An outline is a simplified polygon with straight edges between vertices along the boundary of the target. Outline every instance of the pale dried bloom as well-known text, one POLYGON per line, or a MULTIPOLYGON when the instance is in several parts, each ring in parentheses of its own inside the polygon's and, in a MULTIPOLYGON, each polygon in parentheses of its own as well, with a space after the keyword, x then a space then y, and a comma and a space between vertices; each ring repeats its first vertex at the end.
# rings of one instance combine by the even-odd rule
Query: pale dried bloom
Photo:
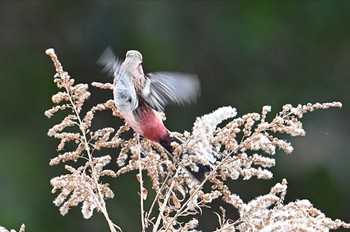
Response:
MULTIPOLYGON (((7 230, 5 227, 1 226, 0 227, 0 232, 16 232, 16 230, 12 229, 11 230, 7 230)), ((25 232, 25 226, 26 225, 22 224, 19 231, 17 232, 25 232)))
POLYGON ((102 83, 96 82, 92 82, 91 85, 101 89, 113 90, 113 84, 109 83, 102 83))
POLYGON ((52 117, 57 111, 70 109, 69 114, 58 124, 54 126, 49 130, 48 135, 60 140, 57 150, 64 151, 67 143, 75 144, 75 151, 66 151, 51 160, 49 165, 57 165, 62 162, 76 161, 80 159, 85 161, 83 166, 75 168, 68 165, 64 166, 69 173, 52 179, 50 184, 53 186, 52 193, 60 192, 54 201, 54 204, 59 207, 62 215, 66 214, 70 208, 82 203, 82 213, 85 218, 90 218, 95 210, 102 212, 108 223, 111 231, 122 230, 110 220, 106 207, 105 200, 114 197, 113 191, 105 184, 101 183, 100 177, 105 176, 116 177, 115 171, 103 169, 111 160, 111 156, 92 157, 93 150, 99 150, 104 147, 118 147, 121 141, 110 141, 110 137, 113 137, 114 128, 105 128, 95 131, 90 130, 94 114, 98 111, 109 109, 110 103, 99 104, 83 115, 82 111, 85 101, 89 98, 90 94, 87 84, 74 84, 74 80, 65 72, 53 49, 48 49, 46 52, 51 58, 54 63, 57 72, 54 76, 54 81, 59 89, 63 90, 52 97, 53 103, 58 104, 45 112, 46 117, 52 117), (72 129, 76 127, 78 131, 72 129))
POLYGON ((91 217, 94 209, 101 211, 105 204, 104 199, 113 198, 114 194, 107 184, 100 184, 100 177, 106 175, 111 176, 115 176, 114 172, 110 170, 102 170, 110 161, 111 157, 109 156, 105 156, 103 157, 93 158, 92 163, 86 162, 85 166, 81 166, 77 169, 70 166, 66 165, 65 169, 69 171, 69 174, 59 176, 52 179, 50 184, 53 186, 52 193, 56 193, 59 189, 61 191, 54 201, 54 204, 59 207, 62 215, 67 214, 69 209, 76 206, 81 203, 83 204, 82 209, 82 214, 86 219, 91 217), (92 172, 94 176, 90 176, 92 172))
POLYGON ((205 115, 201 117, 196 120, 193 127, 192 138, 187 146, 192 147, 192 149, 196 151, 197 156, 203 156, 203 158, 211 162, 215 162, 215 158, 213 156, 213 150, 212 141, 214 140, 213 136, 217 126, 225 120, 235 117, 237 113, 236 109, 231 107, 222 107, 209 114, 205 115))
MULTIPOLYGON (((199 219, 187 217, 201 214, 204 207, 209 208, 214 200, 224 202, 234 207, 240 215, 239 219, 227 218, 225 207, 221 207, 221 212, 217 213, 219 220, 217 231, 273 231, 306 229, 323 231, 340 227, 349 228, 349 224, 336 220, 329 219, 306 200, 300 200, 286 204, 283 203, 288 183, 284 180, 274 186, 268 194, 256 198, 246 203, 228 187, 227 182, 238 179, 248 180, 255 177, 259 179, 271 179, 274 175, 269 169, 277 164, 273 157, 279 149, 290 155, 293 150, 291 143, 278 137, 281 133, 293 136, 304 136, 305 132, 300 121, 304 114, 318 109, 339 108, 343 105, 339 102, 299 105, 295 107, 289 104, 283 106, 280 112, 268 121, 272 106, 264 106, 260 113, 249 113, 237 118, 237 109, 230 107, 223 107, 196 119, 192 132, 170 132, 182 140, 182 144, 173 143, 174 153, 170 154, 159 144, 142 138, 136 134, 128 139, 122 135, 131 128, 126 124, 116 128, 112 126, 93 130, 94 119, 100 111, 110 110, 114 116, 122 118, 113 101, 108 100, 89 109, 83 110, 85 102, 90 95, 87 84, 75 84, 74 80, 64 70, 53 50, 48 49, 47 53, 53 61, 56 69, 55 82, 60 91, 51 98, 55 106, 45 112, 46 117, 52 117, 57 111, 66 111, 68 115, 61 122, 49 129, 48 135, 59 140, 57 151, 62 153, 50 160, 50 165, 71 162, 75 165, 65 165, 67 173, 52 179, 53 193, 59 192, 54 202, 60 209, 61 214, 66 214, 70 208, 81 204, 84 218, 90 218, 95 210, 102 212, 106 219, 111 231, 122 230, 110 220, 106 207, 106 199, 115 197, 107 182, 102 184, 101 177, 108 176, 116 178, 128 172, 134 172, 140 185, 140 204, 142 231, 150 228, 154 231, 197 231, 199 219), (184 167, 198 170, 197 164, 206 165, 212 169, 204 182, 200 183, 192 178, 184 167), (104 169, 112 158, 108 155, 103 154, 105 148, 115 149, 116 165, 110 169, 104 169), (150 208, 145 208, 144 201, 150 200, 151 190, 155 191, 155 198, 151 200, 150 208), (153 190, 145 188, 143 181, 148 177, 151 181, 153 190), (205 182, 210 182, 211 188, 207 193, 202 188, 205 182)), ((110 83, 93 82, 92 86, 104 90, 111 91, 114 86, 110 83)))
POLYGON ((238 220, 229 222, 222 226, 222 228, 241 231, 256 231, 256 230, 269 232, 272 231, 329 231, 329 229, 336 229, 340 227, 346 228, 350 228, 350 224, 339 220, 332 220, 324 215, 322 212, 317 209, 307 200, 298 200, 294 202, 291 202, 285 205, 283 202, 287 189, 287 181, 282 179, 282 183, 279 183, 272 187, 270 193, 252 200, 239 209, 240 216, 238 220))
MULTIPOLYGON (((175 221, 182 216, 195 213, 194 209, 199 209, 210 203, 215 199, 220 199, 235 206, 250 224, 244 227, 243 231, 250 229, 252 231, 262 228, 261 219, 259 210, 264 209, 269 209, 270 204, 275 204, 283 200, 286 188, 286 182, 277 185, 272 189, 270 194, 261 196, 247 204, 246 204, 235 194, 231 192, 224 182, 228 179, 237 179, 240 177, 246 180, 255 177, 262 179, 270 179, 274 176, 268 168, 275 166, 275 160, 271 157, 267 157, 264 155, 274 155, 279 148, 289 155, 293 150, 292 145, 288 142, 275 136, 275 132, 288 134, 292 136, 301 136, 305 134, 299 119, 304 113, 318 109, 324 109, 330 107, 340 107, 341 103, 333 102, 335 103, 313 104, 309 104, 297 107, 298 111, 293 107, 284 107, 280 113, 270 122, 266 121, 266 116, 271 110, 271 106, 263 107, 261 115, 257 113, 249 113, 239 118, 235 118, 231 121, 221 127, 217 126, 224 121, 236 115, 236 110, 232 108, 222 108, 196 120, 192 134, 188 134, 182 138, 189 140, 184 144, 180 145, 182 151, 185 149, 200 152, 207 160, 203 160, 197 157, 185 156, 184 159, 191 159, 184 164, 189 165, 196 163, 200 163, 204 164, 211 163, 213 169, 208 177, 208 181, 212 182, 212 192, 208 194, 205 193, 196 186, 186 182, 189 188, 188 201, 184 202, 180 200, 186 196, 181 198, 171 197, 172 201, 180 202, 177 207, 173 208, 169 204, 164 207, 164 212, 177 212, 171 221, 163 220, 165 229, 181 229, 173 225, 180 225, 175 221), (211 157, 215 157, 214 162, 211 157), (251 213, 256 211, 256 215, 251 213), (223 115, 221 112, 227 112, 223 115)), ((243 228, 243 223, 233 224, 230 230, 243 228)), ((289 205, 284 208, 273 208, 289 211, 289 205)), ((163 206, 166 203, 162 201, 163 206)))

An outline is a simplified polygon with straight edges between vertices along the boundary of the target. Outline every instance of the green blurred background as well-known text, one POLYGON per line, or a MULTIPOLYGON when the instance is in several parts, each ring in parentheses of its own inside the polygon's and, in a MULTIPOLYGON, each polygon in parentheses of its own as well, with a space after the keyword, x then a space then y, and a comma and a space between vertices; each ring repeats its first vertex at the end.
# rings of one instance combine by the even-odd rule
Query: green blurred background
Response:
MULTIPOLYGON (((28 231, 108 231, 107 226, 101 214, 95 214, 91 220, 83 220, 78 206, 63 218, 52 202, 54 198, 49 181, 53 177, 64 173, 63 166, 49 167, 48 161, 56 155, 57 141, 46 136, 47 130, 61 119, 60 115, 49 120, 42 113, 52 106, 51 95, 58 91, 52 81, 55 71, 49 58, 45 54, 45 48, 54 47, 66 71, 79 82, 109 81, 95 62, 106 47, 111 46, 122 58, 128 49, 138 49, 144 54, 144 71, 168 70, 197 73, 202 83, 202 96, 196 105, 189 107, 167 107, 167 123, 169 129, 179 131, 190 130, 195 118, 224 105, 236 106, 240 115, 249 112, 260 112, 262 105, 271 105, 275 114, 283 104, 290 103, 324 102, 336 100, 343 102, 343 109, 319 111, 307 115, 302 119, 307 133, 306 137, 290 139, 296 149, 292 155, 278 154, 276 158, 277 166, 272 169, 275 175, 273 180, 236 181, 230 187, 247 201, 260 194, 267 193, 272 185, 286 177, 289 183, 287 201, 306 198, 330 217, 350 221, 349 139, 350 43, 350 1, 272 2, 257 1, 217 2, 172 2, 154 1, 150 2, 36 1, 1 1, 0 6, 0 155, 0 225, 18 229, 21 223, 25 223, 28 231)), ((126 231, 140 231, 138 188, 134 172, 112 183, 117 197, 107 202, 111 218, 126 231)), ((201 226, 204 232, 216 227, 216 215, 205 214, 201 226)), ((93 90, 96 95, 90 100, 89 105, 112 97, 110 92, 93 90)), ((114 120, 99 121, 100 126, 113 125, 114 120)))

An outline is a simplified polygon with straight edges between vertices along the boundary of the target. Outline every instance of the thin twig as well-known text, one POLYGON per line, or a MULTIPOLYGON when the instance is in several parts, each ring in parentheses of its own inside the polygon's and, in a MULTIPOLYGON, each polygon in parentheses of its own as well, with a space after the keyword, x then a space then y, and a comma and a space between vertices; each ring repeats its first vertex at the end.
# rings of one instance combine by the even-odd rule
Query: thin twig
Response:
POLYGON ((216 171, 230 156, 238 151, 243 146, 239 145, 235 150, 225 156, 224 159, 221 160, 219 164, 215 166, 215 167, 206 177, 203 181, 198 187, 192 194, 189 198, 181 207, 172 218, 165 229, 166 232, 169 228, 169 227, 177 217, 179 217, 185 208, 188 204, 202 188, 204 185, 212 175, 212 174, 216 172, 216 171))
POLYGON ((142 231, 145 231, 145 226, 144 209, 144 203, 143 205, 144 197, 145 197, 144 194, 143 180, 142 171, 141 152, 141 149, 140 138, 139 134, 137 134, 138 146, 137 153, 138 151, 138 161, 139 167, 138 180, 140 184, 140 211, 141 217, 142 231))
MULTIPOLYGON (((168 190, 165 198, 162 205, 161 205, 157 219, 153 229, 153 232, 156 232, 159 226, 162 216, 163 213, 166 207, 166 206, 171 194, 171 192, 175 184, 175 180, 174 182, 173 180, 168 190)), ((166 229, 165 231, 167 231, 166 229)))

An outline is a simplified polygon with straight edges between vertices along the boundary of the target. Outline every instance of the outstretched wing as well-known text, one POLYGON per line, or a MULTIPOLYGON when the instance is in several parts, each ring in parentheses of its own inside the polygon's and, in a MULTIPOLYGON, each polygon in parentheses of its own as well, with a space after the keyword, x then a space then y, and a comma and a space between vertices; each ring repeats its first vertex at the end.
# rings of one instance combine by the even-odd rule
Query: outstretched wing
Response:
POLYGON ((144 87, 142 91, 142 96, 149 105, 153 108, 158 111, 163 111, 166 104, 188 104, 196 101, 200 94, 200 84, 198 78, 194 75, 182 73, 170 72, 158 72, 147 74, 147 79, 144 87))
POLYGON ((137 108, 138 104, 138 100, 135 89, 128 75, 122 67, 122 61, 114 55, 113 51, 108 47, 103 53, 97 62, 102 66, 104 66, 103 71, 114 77, 113 91, 114 95, 114 100, 116 105, 120 110, 125 111, 132 111, 137 108))

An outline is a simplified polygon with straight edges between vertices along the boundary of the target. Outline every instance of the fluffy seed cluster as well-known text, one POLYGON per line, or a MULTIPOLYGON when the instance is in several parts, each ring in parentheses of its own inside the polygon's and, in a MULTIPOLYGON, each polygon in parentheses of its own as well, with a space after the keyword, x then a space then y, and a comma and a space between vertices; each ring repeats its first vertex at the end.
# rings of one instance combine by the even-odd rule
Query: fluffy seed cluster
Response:
MULTIPOLYGON (((289 142, 278 137, 282 134, 293 136, 304 136, 305 132, 300 121, 304 114, 320 109, 339 108, 343 105, 339 102, 321 103, 294 106, 287 104, 271 120, 267 120, 272 106, 264 106, 260 113, 248 113, 238 118, 235 107, 223 107, 196 119, 192 132, 172 133, 183 141, 182 145, 173 143, 175 150, 171 156, 158 144, 143 138, 136 134, 130 138, 124 135, 130 128, 125 124, 118 128, 113 126, 92 130, 92 125, 97 112, 110 110, 114 116, 122 118, 112 99, 83 111, 84 103, 90 95, 87 84, 75 84, 73 79, 63 69, 53 49, 48 49, 47 54, 51 57, 56 69, 54 80, 60 91, 51 98, 55 106, 45 112, 46 117, 52 117, 57 111, 66 111, 66 115, 61 122, 49 129, 48 135, 60 141, 57 148, 59 154, 50 161, 50 166, 69 162, 73 165, 64 165, 67 173, 52 179, 53 193, 59 193, 53 203, 59 207, 61 214, 65 215, 71 207, 81 204, 84 218, 90 218, 95 210, 102 212, 106 219, 111 231, 122 230, 109 219, 105 199, 113 198, 114 194, 107 183, 102 183, 101 177, 106 176, 117 178, 125 173, 134 172, 140 184, 140 204, 142 231, 150 228, 154 231, 198 231, 200 215, 204 207, 209 208, 214 200, 223 202, 218 214, 217 231, 292 231, 296 230, 311 231, 324 231, 341 227, 350 228, 350 225, 339 220, 332 221, 314 207, 308 200, 300 200, 286 204, 283 202, 287 188, 287 180, 275 185, 268 194, 256 198, 246 203, 228 187, 227 182, 240 179, 248 180, 254 177, 260 179, 270 179, 274 176, 270 170, 276 163, 273 157, 279 149, 288 154, 292 153, 293 147, 289 142), (185 167, 197 170, 197 164, 209 165, 211 169, 204 182, 200 183, 188 174, 185 167), (234 207, 239 214, 240 218, 227 218, 225 204, 234 207), (116 152, 111 156, 103 154, 103 147, 112 149, 116 152), (145 178, 152 182, 152 189, 146 189, 144 185, 145 178), (211 188, 208 192, 203 189, 203 185, 209 181, 211 188), (115 160, 117 165, 110 165, 112 170, 105 168, 111 160, 115 160), (154 199, 149 199, 148 191, 155 191, 154 199), (149 201, 149 207, 145 209, 144 201, 149 201)), ((103 90, 112 91, 112 84, 93 82, 92 86, 103 90)))
POLYGON ((103 199, 113 198, 114 194, 107 184, 98 183, 101 176, 115 176, 114 172, 110 170, 103 170, 104 166, 110 162, 111 156, 103 156, 101 157, 93 157, 92 162, 86 162, 85 165, 76 169, 66 164, 65 169, 70 173, 68 174, 59 176, 52 179, 50 184, 53 186, 52 193, 56 193, 60 189, 60 194, 55 198, 54 204, 59 207, 62 215, 67 214, 70 208, 76 206, 80 203, 82 203, 82 215, 87 219, 91 217, 95 209, 101 210, 101 209, 105 203, 103 199), (85 171, 87 170, 94 171, 93 175, 85 171), (92 166, 94 169, 90 170, 92 166))
POLYGON ((232 197, 234 206, 238 209, 240 217, 234 221, 224 218, 220 220, 220 228, 215 231, 261 231, 265 232, 278 231, 329 231, 329 229, 336 229, 340 227, 346 228, 350 228, 350 224, 344 222, 337 219, 334 221, 324 215, 321 211, 317 209, 307 200, 297 200, 284 205, 284 199, 287 192, 287 182, 284 178, 282 182, 275 185, 268 194, 256 198, 247 203, 245 203, 236 195, 232 197))
MULTIPOLYGON (((4 227, 0 226, 0 232, 15 232, 17 231, 13 229, 9 230, 8 230, 4 227)), ((22 224, 19 231, 17 232, 25 232, 25 226, 26 225, 22 224)))

